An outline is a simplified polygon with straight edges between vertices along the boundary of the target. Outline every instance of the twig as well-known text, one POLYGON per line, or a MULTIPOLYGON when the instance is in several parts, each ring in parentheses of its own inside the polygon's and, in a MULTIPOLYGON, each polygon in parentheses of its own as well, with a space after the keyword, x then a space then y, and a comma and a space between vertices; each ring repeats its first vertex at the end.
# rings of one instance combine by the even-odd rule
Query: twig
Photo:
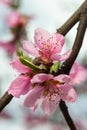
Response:
POLYGON ((81 12, 83 7, 86 8, 87 8, 87 1, 85 1, 78 9, 65 23, 58 29, 57 28, 57 33, 59 33, 64 35, 68 34, 66 33, 69 32, 69 31, 79 20, 81 12))
MULTIPOLYGON (((64 73, 69 74, 69 72, 73 64, 76 59, 76 57, 77 57, 82 45, 83 39, 86 31, 87 23, 87 10, 84 6, 84 8, 82 8, 82 12, 80 18, 80 22, 78 27, 77 32, 76 38, 74 44, 72 48, 72 52, 69 58, 64 62, 62 68, 61 66, 61 71, 60 69, 58 73, 64 73)), ((86 2, 87 4, 87 1, 86 2)))
MULTIPOLYGON (((80 17, 80 22, 78 28, 76 37, 72 50, 72 52, 69 58, 66 60, 61 68, 58 73, 61 74, 59 73, 69 74, 71 68, 79 52, 81 48, 82 44, 86 29, 87 25, 87 11, 84 7, 83 9, 80 17)), ((76 128, 72 119, 69 114, 68 109, 67 111, 67 107, 64 101, 61 101, 59 105, 62 112, 68 125, 71 130, 76 130, 76 128)))
POLYGON ((60 107, 60 109, 68 125, 70 129, 71 130, 77 130, 75 126, 71 117, 70 116, 69 111, 68 113, 68 108, 65 103, 64 101, 61 101, 59 105, 60 107))
POLYGON ((10 101, 12 100, 13 96, 8 94, 8 92, 7 92, 1 97, 0 102, 0 113, 6 105, 9 104, 10 101))

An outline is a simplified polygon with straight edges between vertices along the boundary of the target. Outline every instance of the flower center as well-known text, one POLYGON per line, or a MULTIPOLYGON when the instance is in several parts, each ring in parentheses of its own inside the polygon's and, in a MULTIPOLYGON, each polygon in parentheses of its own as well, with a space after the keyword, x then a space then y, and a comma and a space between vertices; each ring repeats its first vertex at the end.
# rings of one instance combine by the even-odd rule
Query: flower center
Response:
POLYGON ((42 86, 43 84, 44 88, 43 96, 47 97, 46 96, 48 97, 50 101, 55 101, 56 97, 58 97, 58 95, 61 95, 61 90, 60 92, 59 86, 64 84, 64 82, 56 81, 52 79, 50 80, 49 80, 43 83, 42 86))

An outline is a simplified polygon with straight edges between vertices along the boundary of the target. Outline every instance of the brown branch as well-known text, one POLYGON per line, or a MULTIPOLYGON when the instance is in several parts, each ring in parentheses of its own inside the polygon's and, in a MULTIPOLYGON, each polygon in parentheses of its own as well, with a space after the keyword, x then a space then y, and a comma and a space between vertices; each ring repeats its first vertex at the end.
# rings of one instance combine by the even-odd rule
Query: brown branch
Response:
MULTIPOLYGON (((60 70, 59 70, 57 74, 60 73, 58 74, 62 73, 65 74, 69 74, 71 68, 76 58, 77 57, 82 45, 83 39, 86 31, 87 23, 87 9, 83 7, 83 9, 80 17, 80 21, 77 32, 76 38, 73 46, 71 55, 70 56, 64 63, 60 70)), ((69 114, 68 109, 67 111, 67 107, 64 101, 61 101, 59 105, 61 110, 68 125, 71 130, 76 130, 76 128, 72 119, 69 114)))
POLYGON ((64 62, 62 68, 61 66, 61 71, 60 69, 58 73, 64 73, 69 74, 69 72, 73 64, 76 59, 76 58, 78 55, 82 45, 84 37, 86 31, 87 23, 87 9, 85 8, 83 8, 80 19, 80 22, 78 26, 76 38, 74 44, 72 48, 72 52, 69 58, 64 62))
POLYGON ((87 8, 87 1, 85 1, 78 9, 65 23, 58 29, 57 28, 57 33, 59 33, 65 35, 69 32, 69 31, 79 20, 81 12, 83 7, 86 8, 87 8))
POLYGON ((60 107, 60 109, 68 125, 71 130, 77 130, 69 114, 68 109, 64 101, 61 101, 59 105, 60 107))
POLYGON ((0 113, 8 103, 12 100, 13 96, 8 94, 8 92, 7 92, 1 97, 0 102, 0 113))

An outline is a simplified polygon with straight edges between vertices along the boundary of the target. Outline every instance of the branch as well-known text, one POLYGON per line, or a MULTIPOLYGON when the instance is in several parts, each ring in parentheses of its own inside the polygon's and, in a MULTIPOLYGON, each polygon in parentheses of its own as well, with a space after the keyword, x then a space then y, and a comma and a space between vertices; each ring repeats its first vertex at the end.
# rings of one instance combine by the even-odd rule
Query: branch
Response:
POLYGON ((63 35, 66 35, 69 31, 79 20, 81 12, 83 7, 86 8, 87 8, 87 1, 85 1, 78 9, 65 23, 58 29, 57 28, 57 33, 59 33, 63 35))
MULTIPOLYGON (((74 44, 72 48, 72 52, 69 58, 64 62, 62 68, 61 66, 61 71, 60 69, 58 73, 64 73, 69 74, 71 68, 73 64, 76 59, 76 58, 78 55, 82 45, 84 37, 86 31, 87 23, 87 9, 84 7, 82 10, 82 12, 80 18, 80 22, 78 26, 76 38, 74 44)), ((87 4, 87 1, 86 2, 87 4)))
POLYGON ((77 130, 69 114, 68 109, 64 101, 61 101, 59 105, 60 107, 60 109, 68 125, 71 130, 77 130))
MULTIPOLYGON (((62 73, 65 74, 69 74, 71 68, 77 56, 78 55, 81 48, 84 36, 86 31, 87 23, 87 11, 84 7, 83 9, 80 17, 80 22, 78 28, 76 37, 72 50, 72 52, 69 58, 65 61, 63 65, 57 74, 60 73, 58 74, 62 73)), ((61 110, 68 125, 71 130, 76 130, 76 128, 71 117, 70 116, 68 112, 67 107, 64 101, 61 101, 59 105, 61 110)))
POLYGON ((0 113, 6 105, 12 100, 13 96, 8 94, 8 92, 7 92, 1 97, 0 102, 0 113))

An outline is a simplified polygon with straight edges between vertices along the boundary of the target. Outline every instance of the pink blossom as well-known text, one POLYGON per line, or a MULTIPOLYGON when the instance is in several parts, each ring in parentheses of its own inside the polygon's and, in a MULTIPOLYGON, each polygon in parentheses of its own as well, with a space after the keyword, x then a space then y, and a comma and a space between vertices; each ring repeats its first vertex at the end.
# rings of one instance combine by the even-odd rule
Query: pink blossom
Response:
POLYGON ((72 67, 71 72, 70 70, 70 75, 72 79, 72 84, 79 84, 87 79, 87 69, 86 69, 80 65, 79 65, 76 61, 72 67))
POLYGON ((7 17, 7 22, 9 27, 13 28, 17 27, 20 23, 20 15, 18 11, 12 11, 7 17))
POLYGON ((63 101, 74 102, 76 99, 76 93, 74 89, 70 84, 71 80, 70 76, 64 74, 60 75, 59 75, 55 77, 53 75, 49 74, 46 74, 42 73, 40 74, 36 74, 31 80, 31 84, 33 87, 29 92, 27 98, 26 96, 25 103, 24 101, 25 106, 32 108, 33 110, 37 110, 36 109, 38 105, 39 100, 42 99, 42 104, 41 106, 44 112, 49 115, 54 113, 57 108, 59 103, 62 98, 63 101))
POLYGON ((7 52, 10 56, 13 55, 16 50, 16 47, 14 43, 10 42, 4 43, 6 42, 0 42, 0 48, 2 48, 7 51, 7 52))
POLYGON ((43 29, 39 28, 35 30, 34 38, 35 44, 31 43, 27 44, 29 43, 26 41, 23 42, 23 48, 30 54, 36 57, 40 57, 41 59, 44 63, 45 64, 55 61, 61 61, 66 60, 69 56, 71 52, 71 50, 62 55, 60 54, 63 46, 64 44, 64 39, 63 35, 55 33, 50 34, 49 32, 43 29))
POLYGON ((18 56, 16 59, 11 62, 12 67, 16 69, 20 74, 19 77, 16 78, 11 84, 8 90, 8 93, 16 97, 20 97, 20 95, 23 95, 27 93, 30 89, 30 81, 33 74, 33 72, 26 66, 25 66, 22 64, 21 63, 19 60, 18 56))
POLYGON ((11 5, 12 1, 13 0, 0 0, 0 3, 2 3, 6 5, 11 5))

